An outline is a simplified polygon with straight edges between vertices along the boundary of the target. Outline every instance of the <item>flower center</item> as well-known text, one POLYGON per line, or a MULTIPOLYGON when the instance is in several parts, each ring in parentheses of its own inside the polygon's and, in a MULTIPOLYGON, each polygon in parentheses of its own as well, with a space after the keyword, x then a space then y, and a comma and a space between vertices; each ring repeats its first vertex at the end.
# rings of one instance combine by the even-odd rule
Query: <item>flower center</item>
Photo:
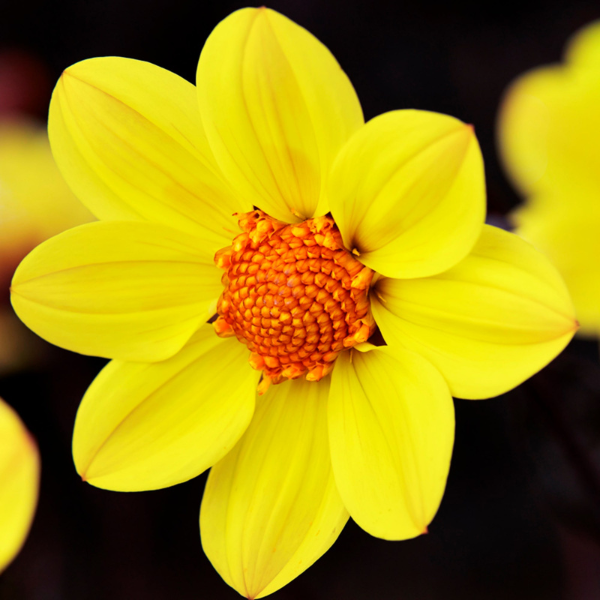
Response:
POLYGON ((226 271, 221 280, 225 288, 217 304, 218 319, 214 323, 216 333, 224 338, 234 335, 251 350, 250 363, 253 368, 263 371, 263 378, 258 393, 264 393, 270 384, 305 376, 308 381, 318 381, 330 372, 339 352, 366 341, 376 328, 369 307, 368 292, 374 271, 358 262, 343 246, 341 235, 332 217, 324 216, 289 225, 273 219, 258 209, 240 216, 239 225, 243 233, 234 238, 232 245, 218 251, 215 256, 215 264, 226 271))

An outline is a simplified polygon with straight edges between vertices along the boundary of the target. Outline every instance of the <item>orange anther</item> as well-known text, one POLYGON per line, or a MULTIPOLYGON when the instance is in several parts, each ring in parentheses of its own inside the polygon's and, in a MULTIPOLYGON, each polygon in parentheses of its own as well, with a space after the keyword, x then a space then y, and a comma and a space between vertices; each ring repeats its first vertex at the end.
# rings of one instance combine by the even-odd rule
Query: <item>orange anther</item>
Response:
POLYGON ((234 330, 230 323, 227 322, 223 317, 219 317, 213 324, 213 327, 216 333, 220 337, 225 338, 234 336, 235 334, 234 330))
POLYGON ((265 356, 263 357, 264 359, 265 365, 271 369, 277 369, 280 365, 278 359, 275 357, 269 356, 265 356))
POLYGON ((306 378, 309 381, 318 381, 330 373, 333 368, 333 363, 328 363, 324 364, 318 364, 314 367, 307 373, 306 378))
POLYGON ((235 253, 239 252, 245 248, 249 240, 249 237, 247 233, 239 235, 235 238, 234 237, 232 248, 235 253))
POLYGON ((300 376, 304 373, 304 369, 300 366, 293 364, 288 367, 284 369, 281 373, 282 376, 288 379, 294 379, 300 376))
POLYGON ((217 267, 225 270, 229 268, 231 264, 231 255, 232 253, 230 248, 224 248, 217 251, 214 258, 215 263, 217 267))
POLYGON ((258 370, 262 370, 264 366, 264 361, 263 357, 258 354, 254 352, 250 354, 249 362, 250 364, 253 369, 258 370))
POLYGON ((363 343, 367 341, 371 334, 371 332, 369 326, 365 324, 363 324, 359 330, 355 335, 356 344, 358 344, 363 343))
POLYGON ((268 389, 270 386, 272 382, 271 378, 267 376, 263 376, 257 388, 257 392, 259 396, 263 395, 268 389))
POLYGON ((310 230, 306 227, 305 228, 301 225, 297 226, 293 226, 291 229, 291 232, 293 236, 302 238, 307 236, 310 234, 310 230))

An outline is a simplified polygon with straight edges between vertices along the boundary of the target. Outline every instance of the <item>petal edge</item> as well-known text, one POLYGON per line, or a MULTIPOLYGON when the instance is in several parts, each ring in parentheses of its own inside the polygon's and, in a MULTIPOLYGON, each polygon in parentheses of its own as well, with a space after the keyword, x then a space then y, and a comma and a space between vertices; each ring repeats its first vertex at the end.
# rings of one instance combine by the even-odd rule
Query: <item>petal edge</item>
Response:
POLYGON ((450 463, 454 438, 454 407, 447 385, 439 372, 425 359, 402 348, 380 347, 365 353, 350 351, 339 356, 333 374, 328 410, 329 431, 334 475, 343 500, 353 518, 361 527, 374 536, 392 540, 409 539, 425 533, 441 502, 450 463))
POLYGON ((450 270, 429 278, 406 280, 380 279, 371 297, 373 313, 385 339, 422 355, 441 371, 448 382, 453 395, 461 398, 478 399, 496 396, 513 388, 542 368, 563 350, 574 334, 578 326, 568 291, 556 270, 542 254, 516 235, 486 225, 480 239, 470 255, 450 270))

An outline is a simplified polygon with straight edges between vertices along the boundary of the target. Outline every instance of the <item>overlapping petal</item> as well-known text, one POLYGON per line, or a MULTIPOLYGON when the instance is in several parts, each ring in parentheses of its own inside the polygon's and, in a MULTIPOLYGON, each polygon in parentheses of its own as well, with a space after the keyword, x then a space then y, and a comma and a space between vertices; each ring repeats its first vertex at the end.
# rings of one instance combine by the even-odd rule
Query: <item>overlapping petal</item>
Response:
POLYGON ((242 196, 234 195, 222 177, 209 148, 198 111, 195 87, 174 74, 148 63, 122 58, 108 57, 87 60, 73 65, 64 72, 53 94, 49 117, 49 132, 53 153, 65 179, 81 200, 101 219, 142 220, 165 224, 203 237, 212 244, 212 252, 225 245, 236 227, 232 212, 251 210, 252 204, 242 196))
POLYGON ((328 412, 330 443, 335 480, 345 505, 353 519, 366 531, 378 537, 396 540, 412 538, 425 532, 437 510, 443 495, 451 458, 454 436, 454 406, 448 387, 440 373, 425 359, 403 348, 383 347, 366 352, 348 352, 340 355, 333 373, 328 412))
POLYGON ((240 442, 210 473, 202 503, 200 522, 203 547, 208 557, 226 582, 248 598, 262 597, 276 591, 304 571, 331 546, 341 531, 348 517, 333 481, 327 432, 327 399, 330 382, 326 379, 317 384, 303 380, 293 380, 273 387, 259 399, 254 419, 240 442))
POLYGON ((16 413, 0 399, 0 563, 0 573, 11 562, 22 546, 29 531, 36 507, 39 487, 40 462, 37 446, 16 413))
POLYGON ((308 32, 277 12, 262 8, 240 10, 229 16, 216 27, 205 44, 198 64, 197 81, 200 109, 208 138, 216 158, 232 185, 240 195, 275 218, 289 222, 328 212, 323 195, 327 175, 340 148, 363 123, 361 108, 351 84, 330 52, 308 32))
POLYGON ((159 363, 132 363, 112 361, 97 377, 82 400, 76 419, 73 443, 73 454, 77 470, 84 480, 98 487, 120 491, 134 491, 156 489, 177 484, 196 476, 214 464, 230 451, 248 426, 253 414, 258 376, 248 365, 246 348, 235 339, 222 339, 216 336, 211 325, 205 324, 175 357, 159 363))
POLYGON ((381 279, 371 296, 373 313, 386 341, 404 346, 424 356, 443 373, 454 396, 471 399, 491 397, 508 391, 542 368, 562 350, 573 336, 578 326, 568 291, 556 270, 544 256, 517 236, 493 227, 485 226, 482 235, 470 255, 450 270, 433 277, 410 280, 381 279))
POLYGON ((45 339, 64 348, 85 354, 136 361, 158 361, 170 357, 182 347, 202 322, 209 318, 222 289, 219 272, 214 266, 211 253, 203 249, 202 240, 179 231, 151 223, 114 221, 87 224, 70 230, 45 242, 27 256, 16 271, 11 288, 13 307, 23 322, 45 339))
POLYGON ((332 213, 339 227, 346 247, 359 252, 361 262, 380 273, 390 277, 422 277, 438 273, 453 266, 469 252, 479 236, 485 215, 485 188, 482 158, 473 128, 449 116, 424 111, 402 110, 383 114, 370 121, 351 138, 336 160, 328 187, 328 198, 332 213))

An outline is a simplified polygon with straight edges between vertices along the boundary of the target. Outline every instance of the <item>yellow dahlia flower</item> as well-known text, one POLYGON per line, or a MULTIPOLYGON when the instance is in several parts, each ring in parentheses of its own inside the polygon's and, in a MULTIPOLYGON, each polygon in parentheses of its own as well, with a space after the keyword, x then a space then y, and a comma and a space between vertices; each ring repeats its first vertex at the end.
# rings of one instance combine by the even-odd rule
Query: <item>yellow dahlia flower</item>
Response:
POLYGON ((31 525, 37 502, 40 466, 39 456, 36 444, 16 413, 0 398, 0 564, 0 573, 5 569, 21 549, 31 525))
POLYGON ((222 21, 206 42, 199 61, 196 87, 152 64, 119 58, 88 59, 65 70, 51 102, 49 129, 56 160, 73 189, 102 221, 73 229, 41 245, 23 261, 13 280, 13 305, 23 320, 44 338, 73 351, 113 358, 87 391, 76 419, 73 448, 77 470, 92 485, 115 490, 150 490, 186 481, 212 466, 202 503, 200 525, 204 550, 225 581, 249 599, 269 595, 303 572, 333 544, 350 515, 370 534, 391 540, 412 538, 425 532, 441 501, 449 468, 455 428, 452 395, 480 399, 507 391, 544 366, 568 343, 576 328, 569 296, 560 278, 545 258, 517 236, 483 225, 485 204, 483 163, 473 128, 449 116, 413 110, 389 112, 365 124, 354 88, 329 51, 305 30, 268 9, 243 9, 222 21), (373 345, 377 327, 388 345, 373 345))
POLYGON ((581 334, 600 335, 600 83, 600 21, 586 27, 574 36, 567 46, 564 63, 538 68, 520 77, 508 90, 501 109, 498 132, 501 151, 508 173, 528 202, 514 213, 518 233, 530 241, 550 257, 564 278, 572 296, 581 325, 581 334))

